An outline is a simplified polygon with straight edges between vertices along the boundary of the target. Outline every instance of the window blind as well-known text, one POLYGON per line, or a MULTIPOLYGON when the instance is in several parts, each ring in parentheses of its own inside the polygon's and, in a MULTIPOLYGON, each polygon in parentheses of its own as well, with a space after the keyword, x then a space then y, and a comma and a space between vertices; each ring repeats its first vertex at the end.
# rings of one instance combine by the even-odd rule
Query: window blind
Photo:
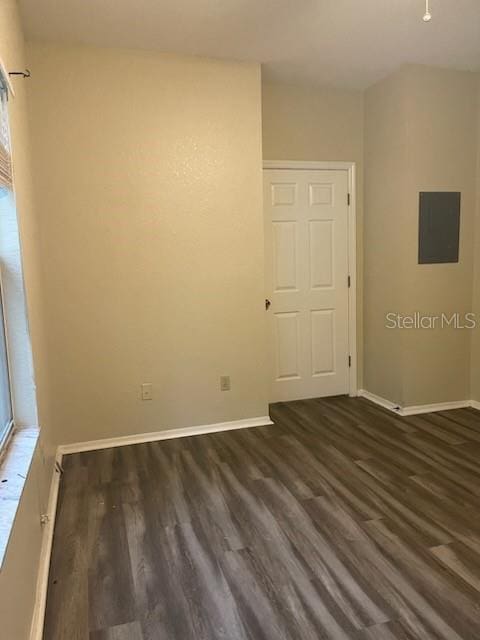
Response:
POLYGON ((7 107, 7 91, 0 81, 0 191, 5 189, 9 190, 13 189, 12 167, 9 134, 7 107))

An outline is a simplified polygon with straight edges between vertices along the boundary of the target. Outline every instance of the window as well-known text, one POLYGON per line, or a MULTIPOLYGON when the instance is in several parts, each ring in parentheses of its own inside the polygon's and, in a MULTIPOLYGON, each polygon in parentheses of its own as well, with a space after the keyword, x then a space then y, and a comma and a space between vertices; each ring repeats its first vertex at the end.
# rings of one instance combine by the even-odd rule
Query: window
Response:
MULTIPOLYGON (((2 266, 0 262, 0 451, 8 438, 9 432, 12 426, 12 410, 8 364, 5 331, 3 303, 3 299, 1 290, 2 272, 2 266)), ((0 199, 12 198, 12 188, 13 190, 9 133, 7 107, 7 89, 0 83, 0 199)))
MULTIPOLYGON (((26 300, 24 288, 21 249, 13 175, 10 131, 8 118, 7 105, 11 109, 14 105, 14 93, 4 66, 0 59, 0 469, 2 482, 0 482, 0 570, 4 559, 23 488, 33 458, 39 435, 32 356, 29 336, 26 300)), ((20 172, 18 184, 22 184, 22 176, 20 172)))

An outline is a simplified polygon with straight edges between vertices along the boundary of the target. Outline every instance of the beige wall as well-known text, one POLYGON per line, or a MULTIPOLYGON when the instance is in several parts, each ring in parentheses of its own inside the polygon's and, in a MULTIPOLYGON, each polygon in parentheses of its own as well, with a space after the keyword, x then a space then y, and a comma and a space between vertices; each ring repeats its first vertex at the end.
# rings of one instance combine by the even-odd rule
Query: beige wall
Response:
POLYGON ((262 107, 263 159, 270 160, 343 161, 356 163, 357 183, 356 209, 357 213, 357 326, 358 382, 360 388, 363 382, 363 223, 363 93, 358 91, 347 91, 281 84, 262 83, 262 107))
MULTIPOLYGON (((1 636, 14 640, 28 640, 33 609, 41 540, 40 513, 45 512, 52 467, 54 444, 49 431, 49 411, 46 358, 43 321, 42 296, 42 281, 38 258, 38 236, 30 174, 30 149, 27 123, 26 102, 26 81, 14 80, 16 96, 9 101, 9 111, 12 141, 18 218, 23 255, 23 265, 37 386, 40 422, 42 426, 41 439, 31 466, 0 575, 0 604, 1 636)), ((8 70, 24 69, 25 65, 22 34, 15 0, 0 0, 0 57, 8 70)))
MULTIPOLYGON (((477 85, 477 151, 476 174, 477 181, 476 200, 476 212, 474 242, 474 249, 473 253, 474 257, 473 292, 472 301, 473 311, 479 319, 480 317, 480 74, 478 74, 477 85)), ((471 398, 480 402, 480 325, 472 334, 470 370, 471 382, 471 398)))
POLYGON ((398 404, 403 404, 402 373, 402 335, 385 327, 385 315, 403 305, 405 293, 403 278, 403 245, 400 238, 403 228, 405 205, 407 155, 407 121, 406 116, 405 73, 398 72, 367 91, 365 97, 365 180, 364 271, 364 332, 365 346, 364 377, 365 389, 398 404))
POLYGON ((45 266, 48 338, 51 355, 52 423, 56 440, 66 443, 267 415, 264 315, 260 73, 258 65, 231 63, 130 51, 32 44, 29 48, 31 121, 37 201, 42 224, 42 253, 45 266), (139 390, 142 382, 152 382, 154 399, 142 403, 139 390), (220 392, 219 377, 230 374, 232 391, 220 392))
POLYGON ((365 386, 370 391, 406 406, 469 399, 470 332, 450 329, 394 331, 381 330, 386 310, 409 314, 418 311, 425 314, 464 313, 471 310, 473 261, 473 228, 475 208, 476 124, 476 102, 477 80, 476 74, 409 65, 393 76, 368 90, 366 96, 366 114, 365 291, 365 321, 366 347, 365 386), (418 192, 431 190, 462 191, 460 258, 459 264, 433 265, 418 265, 418 192))
MULTIPOLYGON (((409 196, 408 207, 409 221, 405 228, 407 261, 405 276, 409 281, 409 306, 430 313, 464 314, 472 309, 473 244, 476 186, 476 172, 477 74, 418 66, 408 67, 409 125, 409 196), (432 190, 461 191, 461 213, 460 255, 458 264, 432 265, 417 265, 418 203, 418 192, 432 190)), ((410 405, 470 399, 470 349, 471 333, 464 330, 442 329, 436 331, 405 332, 405 402, 410 405)))
POLYGON ((363 158, 363 96, 361 91, 347 91, 280 84, 273 84, 264 82, 262 86, 263 130, 263 159, 274 160, 349 161, 355 161, 361 165, 363 158))

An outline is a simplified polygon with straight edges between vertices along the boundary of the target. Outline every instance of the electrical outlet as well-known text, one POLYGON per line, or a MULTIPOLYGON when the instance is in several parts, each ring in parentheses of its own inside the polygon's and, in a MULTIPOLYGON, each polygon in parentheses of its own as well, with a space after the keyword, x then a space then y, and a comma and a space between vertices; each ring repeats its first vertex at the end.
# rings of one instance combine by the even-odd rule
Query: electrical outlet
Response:
POLYGON ((220 387, 221 391, 229 391, 231 388, 230 377, 228 376, 221 376, 220 379, 220 387))
POLYGON ((153 399, 153 393, 152 384, 150 383, 145 383, 141 385, 142 399, 144 401, 153 399))

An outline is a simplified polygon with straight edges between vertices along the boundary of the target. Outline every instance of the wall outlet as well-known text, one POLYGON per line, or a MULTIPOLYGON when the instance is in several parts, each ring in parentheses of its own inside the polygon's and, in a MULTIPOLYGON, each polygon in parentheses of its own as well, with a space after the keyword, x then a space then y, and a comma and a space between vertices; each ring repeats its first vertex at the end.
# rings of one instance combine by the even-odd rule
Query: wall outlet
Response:
POLYGON ((220 379, 220 387, 221 391, 228 391, 231 389, 231 385, 230 378, 229 376, 221 376, 220 379))
POLYGON ((145 383, 141 385, 142 399, 143 401, 148 400, 152 400, 153 398, 153 393, 152 384, 150 383, 145 383))

